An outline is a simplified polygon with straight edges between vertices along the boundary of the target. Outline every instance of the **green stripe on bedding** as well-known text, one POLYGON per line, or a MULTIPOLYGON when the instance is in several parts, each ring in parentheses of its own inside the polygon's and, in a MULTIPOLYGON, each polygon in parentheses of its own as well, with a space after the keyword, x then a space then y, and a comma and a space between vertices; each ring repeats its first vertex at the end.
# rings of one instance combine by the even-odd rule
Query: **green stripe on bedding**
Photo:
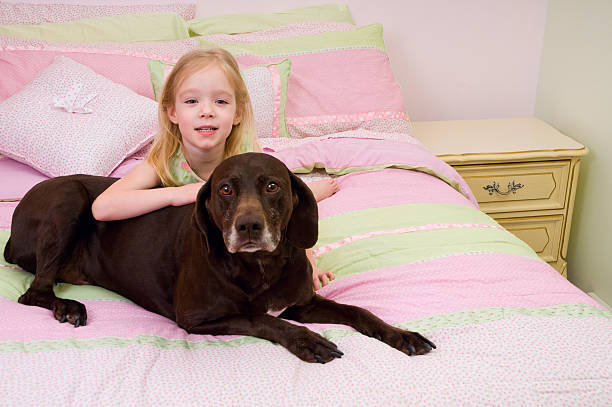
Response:
POLYGON ((210 34, 233 34, 250 33, 297 23, 306 22, 341 22, 355 24, 347 6, 342 4, 328 4, 326 5, 318 5, 274 13, 258 13, 225 15, 205 18, 199 18, 188 21, 189 30, 192 36, 196 36, 210 34))
POLYGON ((384 231, 413 226, 443 223, 471 223, 493 225, 499 225, 492 218, 480 211, 468 206, 448 204, 426 203, 416 203, 391 206, 380 208, 372 208, 348 212, 319 220, 319 238, 316 247, 339 241, 347 237, 367 233, 373 231, 384 231))
POLYGON ((189 39, 189 32, 187 24, 178 14, 167 12, 169 13, 157 13, 138 15, 121 15, 90 18, 58 23, 48 23, 33 25, 0 25, 0 34, 8 35, 33 40, 79 42, 91 43, 98 42, 170 41, 189 39))
POLYGON ((337 31, 306 35, 263 42, 245 43, 229 43, 220 45, 207 40, 202 37, 199 42, 202 47, 221 46, 237 56, 241 55, 250 54, 265 57, 285 56, 295 54, 301 54, 311 52, 318 52, 328 50, 362 48, 371 48, 378 49, 383 52, 386 52, 382 34, 382 24, 372 24, 348 31, 337 31))
POLYGON ((395 234, 389 234, 372 237, 346 244, 319 256, 316 260, 317 264, 321 269, 334 273, 337 279, 367 271, 417 262, 442 257, 475 253, 501 253, 534 258, 538 258, 536 253, 525 243, 507 231, 498 229, 471 227, 467 228, 429 230, 395 234))
MULTIPOLYGON (((511 307, 496 307, 473 310, 465 310, 447 314, 434 315, 416 320, 395 324, 399 328, 416 331, 426 336, 434 332, 444 329, 476 324, 483 324, 517 316, 524 316, 537 318, 546 317, 587 318, 603 318, 612 319, 612 312, 591 305, 577 304, 565 304, 552 306, 535 308, 511 307)), ((235 347, 260 343, 269 343, 269 341, 253 337, 246 336, 225 340, 211 340, 191 341, 183 339, 171 339, 155 335, 141 335, 131 338, 108 337, 88 339, 79 339, 69 338, 58 340, 41 340, 25 342, 13 341, 0 342, 0 352, 6 353, 10 352, 29 353, 46 352, 70 349, 86 350, 107 347, 121 348, 136 345, 150 346, 165 350, 182 349, 192 351, 197 351, 213 346, 235 347)), ((335 328, 322 331, 321 335, 331 341, 335 341, 341 338, 358 334, 354 330, 347 328, 335 328)))
MULTIPOLYGON (((0 297, 15 301, 26 291, 34 277, 31 273, 25 271, 7 262, 4 256, 4 248, 10 235, 10 229, 0 230, 0 297)), ((81 286, 63 283, 55 284, 54 291, 59 298, 67 298, 79 300, 119 300, 132 303, 131 301, 120 295, 100 287, 91 285, 83 285, 81 286)))
POLYGON ((5 265, 9 264, 4 257, 4 248, 8 239, 10 236, 10 229, 0 229, 0 249, 1 247, 0 254, 0 264, 5 265))
POLYGON ((481 324, 514 317, 516 316, 541 317, 558 317, 577 318, 594 317, 612 319, 612 312, 606 309, 586 304, 563 304, 551 306, 534 308, 518 307, 495 307, 473 310, 464 310, 442 315, 436 315, 412 321, 396 324, 396 326, 403 329, 425 333, 435 332, 445 328, 463 326, 473 324, 481 324))

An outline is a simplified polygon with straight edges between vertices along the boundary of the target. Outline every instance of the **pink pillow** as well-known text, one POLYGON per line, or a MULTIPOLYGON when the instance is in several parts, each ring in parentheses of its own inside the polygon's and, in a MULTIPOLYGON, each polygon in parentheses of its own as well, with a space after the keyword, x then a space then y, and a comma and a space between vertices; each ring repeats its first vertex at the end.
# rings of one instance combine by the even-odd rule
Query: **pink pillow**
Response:
POLYGON ((105 78, 87 67, 63 56, 57 56, 55 61, 18 92, 0 104, 0 153, 31 166, 50 177, 79 173, 98 175, 107 175, 126 158, 141 148, 151 140, 157 130, 157 103, 105 78))
POLYGON ((240 66, 271 63, 289 57, 292 64, 286 108, 286 120, 289 136, 296 138, 317 136, 356 129, 364 129, 382 132, 410 134, 411 128, 400 87, 394 77, 384 43, 381 24, 374 24, 358 27, 346 24, 312 23, 291 24, 266 30, 235 35, 208 34, 200 38, 202 45, 216 44, 227 49, 235 55, 240 66))
POLYGON ((140 95, 153 98, 149 73, 147 62, 151 59, 158 59, 169 62, 175 62, 186 52, 192 49, 198 48, 198 42, 194 40, 146 43, 96 43, 95 47, 91 44, 69 43, 59 43, 24 40, 6 36, 0 36, 0 70, 4 79, 0 82, 0 101, 4 100, 20 90, 24 85, 28 83, 43 69, 52 63, 55 57, 59 55, 64 55, 90 68, 99 74, 117 83, 124 85, 140 95))
POLYGON ((8 0, 0 3, 0 24, 40 24, 48 22, 65 22, 79 19, 126 14, 143 14, 167 12, 172 12, 177 14, 185 20, 191 20, 195 17, 196 1, 173 1, 165 2, 146 0, 139 0, 137 4, 128 4, 124 1, 98 1, 91 5, 83 4, 83 0, 78 2, 82 4, 70 4, 71 0, 37 2, 8 0))

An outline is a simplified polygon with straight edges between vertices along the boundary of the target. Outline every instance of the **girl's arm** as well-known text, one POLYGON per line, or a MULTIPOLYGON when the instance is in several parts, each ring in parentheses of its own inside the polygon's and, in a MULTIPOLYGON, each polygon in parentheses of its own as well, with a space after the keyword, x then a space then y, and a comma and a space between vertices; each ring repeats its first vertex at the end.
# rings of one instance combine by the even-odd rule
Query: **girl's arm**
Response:
POLYGON ((96 199, 92 205, 92 212, 95 219, 107 221, 124 219, 138 216, 168 206, 179 206, 194 202, 202 183, 189 184, 181 187, 174 187, 158 188, 162 182, 149 162, 143 161, 125 176, 114 183, 100 195, 96 199))

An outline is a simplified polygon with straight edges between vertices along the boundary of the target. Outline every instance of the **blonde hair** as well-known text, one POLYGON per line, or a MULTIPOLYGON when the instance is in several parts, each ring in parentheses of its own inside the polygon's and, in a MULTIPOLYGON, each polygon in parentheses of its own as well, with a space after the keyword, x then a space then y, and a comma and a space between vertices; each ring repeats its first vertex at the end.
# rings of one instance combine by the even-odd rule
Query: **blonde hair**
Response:
POLYGON ((169 119, 167 111, 175 108, 175 99, 177 90, 187 77, 213 64, 217 64, 223 70, 235 93, 236 105, 236 113, 241 119, 239 124, 234 125, 225 143, 223 159, 240 153, 242 144, 252 145, 255 129, 252 106, 248 91, 239 70, 237 62, 229 52, 220 48, 192 50, 182 56, 166 79, 159 101, 158 114, 159 130, 146 159, 154 168, 161 180, 163 186, 178 186, 171 173, 169 166, 170 159, 182 145, 182 137, 178 126, 169 119))

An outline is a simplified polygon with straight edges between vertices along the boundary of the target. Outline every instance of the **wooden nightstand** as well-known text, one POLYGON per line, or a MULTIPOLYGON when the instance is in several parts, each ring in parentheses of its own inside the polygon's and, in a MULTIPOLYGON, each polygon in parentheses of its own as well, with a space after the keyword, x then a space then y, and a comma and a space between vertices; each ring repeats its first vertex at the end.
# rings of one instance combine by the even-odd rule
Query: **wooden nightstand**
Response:
POLYGON ((586 147, 561 133, 546 123, 536 118, 519 118, 515 119, 496 119, 449 121, 413 122, 414 135, 426 145, 432 152, 454 167, 467 182, 477 199, 482 210, 498 221, 503 226, 530 245, 540 257, 566 277, 566 257, 576 188, 581 157, 589 152, 586 147))

